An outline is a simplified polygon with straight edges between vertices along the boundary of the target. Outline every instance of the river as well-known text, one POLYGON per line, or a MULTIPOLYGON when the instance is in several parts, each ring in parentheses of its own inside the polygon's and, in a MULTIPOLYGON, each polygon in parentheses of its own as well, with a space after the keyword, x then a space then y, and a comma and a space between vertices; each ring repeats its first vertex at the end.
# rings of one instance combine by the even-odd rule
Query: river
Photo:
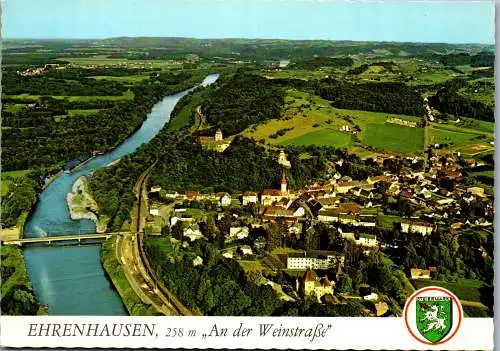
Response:
MULTIPOLYGON (((24 256, 27 270, 35 291, 41 303, 49 305, 49 315, 128 315, 126 310, 110 281, 106 278, 100 262, 100 244, 80 246, 33 246, 24 248, 24 256)), ((70 174, 64 173, 57 178, 42 192, 35 208, 24 226, 24 237, 36 237, 95 232, 95 223, 89 220, 71 220, 66 200, 67 193, 71 191, 72 185, 80 176, 89 174, 133 152, 141 145, 150 141, 163 127, 168 120, 175 105, 181 98, 194 88, 179 93, 167 96, 154 106, 139 129, 111 152, 95 157, 70 174)), ((209 74, 201 84, 206 87, 217 80, 219 74, 209 74)))

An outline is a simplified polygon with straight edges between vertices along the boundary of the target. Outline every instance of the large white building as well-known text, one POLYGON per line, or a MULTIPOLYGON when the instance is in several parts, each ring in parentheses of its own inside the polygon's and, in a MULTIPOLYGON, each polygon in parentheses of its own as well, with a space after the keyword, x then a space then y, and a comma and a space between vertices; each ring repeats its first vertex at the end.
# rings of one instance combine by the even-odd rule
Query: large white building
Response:
POLYGON ((312 269, 328 269, 337 267, 338 265, 343 266, 345 260, 345 256, 340 254, 332 253, 322 257, 315 255, 305 256, 287 257, 287 269, 299 269, 301 270, 309 268, 312 269))

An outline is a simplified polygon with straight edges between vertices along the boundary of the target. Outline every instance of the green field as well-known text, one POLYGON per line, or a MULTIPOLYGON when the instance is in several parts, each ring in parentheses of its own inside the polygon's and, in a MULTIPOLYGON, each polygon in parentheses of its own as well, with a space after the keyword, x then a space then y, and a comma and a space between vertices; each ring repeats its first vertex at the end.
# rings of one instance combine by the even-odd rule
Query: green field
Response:
POLYGON ((170 60, 130 60, 119 58, 109 58, 105 55, 98 55, 91 57, 65 57, 61 60, 68 61, 73 65, 82 66, 87 66, 91 65, 98 66, 117 66, 127 68, 142 68, 151 69, 156 68, 167 69, 181 66, 183 62, 178 62, 170 60))
POLYGON ((417 290, 418 289, 428 286, 437 286, 445 288, 449 290, 455 294, 460 300, 465 300, 470 301, 481 302, 481 294, 479 290, 484 284, 480 281, 471 279, 460 278, 455 282, 450 282, 440 281, 429 279, 420 279, 411 281, 417 290))
POLYGON ((149 79, 149 75, 133 75, 129 76, 91 76, 88 78, 93 78, 97 80, 112 80, 121 82, 126 83, 133 83, 138 82, 149 79))
POLYGON ((429 128, 429 140, 430 144, 449 144, 448 149, 461 152, 468 155, 473 155, 494 150, 494 147, 489 142, 493 140, 493 133, 487 131, 487 129, 494 128, 494 126, 489 125, 488 122, 479 121, 475 125, 477 129, 473 129, 473 126, 469 125, 465 127, 449 124, 432 124, 429 128), (485 129, 484 131, 479 130, 480 128, 485 129))
MULTIPOLYGON (((105 100, 109 100, 114 101, 128 99, 128 100, 133 99, 134 95, 131 90, 128 90, 121 95, 101 96, 63 96, 55 95, 50 97, 57 99, 66 99, 71 102, 84 101, 105 100)), ((39 95, 21 94, 19 95, 6 95, 6 97, 16 100, 16 99, 23 100, 30 100, 34 102, 39 101, 41 96, 39 95)))
POLYGON ((373 135, 381 131, 386 134, 396 130, 404 129, 413 139, 417 133, 422 146, 404 147, 407 143, 406 136, 398 139, 391 135, 391 139, 396 140, 392 146, 387 147, 385 139, 381 148, 398 152, 413 152, 423 150, 423 130, 418 128, 401 127, 397 125, 389 125, 385 123, 388 118, 397 118, 408 121, 418 122, 421 118, 411 116, 354 110, 339 109, 331 106, 330 102, 315 95, 293 89, 289 89, 285 98, 285 105, 280 119, 275 119, 247 128, 242 134, 256 140, 264 139, 266 143, 274 145, 309 145, 314 144, 338 147, 348 147, 350 152, 366 155, 373 153, 363 148, 364 145, 370 145, 370 142, 380 145, 379 138, 373 135), (361 130, 355 136, 360 139, 357 143, 353 141, 353 133, 340 131, 341 127, 347 125, 351 129, 357 126, 361 130), (285 133, 274 138, 269 137, 282 130, 285 133), (366 139, 368 131, 370 135, 370 140, 366 139))
POLYGON ((102 110, 100 109, 84 109, 86 110, 80 109, 71 109, 73 110, 68 110, 68 112, 69 116, 73 117, 90 115, 91 114, 95 114, 102 110))
POLYGON ((346 148, 350 145, 351 141, 351 137, 349 134, 334 130, 325 128, 320 130, 307 133, 301 136, 284 141, 279 143, 281 145, 290 145, 305 146, 309 145, 328 146, 332 146, 338 148, 346 148))
POLYGON ((423 148, 424 130, 421 128, 414 128, 396 125, 394 124, 369 124, 367 127, 365 139, 366 144, 380 150, 398 152, 409 153, 422 152, 423 148))
POLYGON ((31 170, 17 170, 15 171, 1 172, 1 195, 4 196, 8 193, 10 185, 13 182, 10 180, 5 178, 9 177, 14 178, 23 177, 31 170))

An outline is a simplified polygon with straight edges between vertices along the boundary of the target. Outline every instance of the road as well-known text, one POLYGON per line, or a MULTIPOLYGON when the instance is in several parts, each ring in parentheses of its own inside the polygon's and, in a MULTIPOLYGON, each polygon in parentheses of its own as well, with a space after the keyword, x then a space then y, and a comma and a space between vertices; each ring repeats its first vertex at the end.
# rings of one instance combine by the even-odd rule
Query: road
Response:
POLYGON ((126 276, 134 290, 144 303, 153 305, 158 312, 165 315, 192 315, 192 313, 171 293, 159 282, 150 268, 144 253, 142 252, 141 239, 141 233, 144 226, 144 214, 147 213, 147 206, 145 198, 146 191, 145 187, 147 179, 154 164, 142 174, 134 187, 134 191, 137 195, 132 214, 131 232, 123 236, 116 246, 116 254, 118 259, 122 264, 126 276))

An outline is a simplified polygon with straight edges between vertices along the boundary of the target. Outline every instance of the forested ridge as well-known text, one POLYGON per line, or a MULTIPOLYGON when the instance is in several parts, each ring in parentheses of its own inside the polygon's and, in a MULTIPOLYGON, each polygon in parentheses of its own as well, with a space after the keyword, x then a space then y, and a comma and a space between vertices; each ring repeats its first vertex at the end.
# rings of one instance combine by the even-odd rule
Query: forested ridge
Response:
POLYGON ((315 93, 323 98, 331 101, 331 105, 338 108, 348 109, 411 115, 418 116, 423 116, 425 112, 422 97, 416 92, 404 84, 400 83, 367 83, 359 84, 339 81, 334 79, 324 79, 319 82, 315 93))
POLYGON ((441 112, 450 114, 456 116, 464 116, 477 119, 493 122, 495 121, 494 112, 494 106, 489 106, 482 102, 465 97, 459 94, 459 89, 466 87, 469 83, 462 79, 455 79, 446 83, 442 88, 437 91, 436 95, 429 97, 429 104, 441 112))
POLYGON ((279 118, 284 102, 284 92, 281 87, 262 77, 239 72, 233 76, 230 80, 220 85, 218 89, 214 89, 211 95, 204 106, 204 111, 210 124, 219 126, 227 135, 236 134, 244 130, 247 126, 273 118, 279 118))

